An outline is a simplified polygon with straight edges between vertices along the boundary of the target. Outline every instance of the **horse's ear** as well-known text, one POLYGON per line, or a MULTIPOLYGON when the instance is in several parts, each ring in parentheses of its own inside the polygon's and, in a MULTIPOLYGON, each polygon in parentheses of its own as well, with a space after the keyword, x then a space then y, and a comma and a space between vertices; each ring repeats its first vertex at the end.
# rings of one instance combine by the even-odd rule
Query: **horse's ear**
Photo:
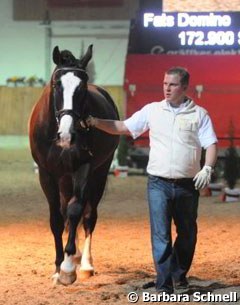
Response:
POLYGON ((85 55, 80 59, 80 63, 83 68, 87 68, 86 67, 88 63, 92 57, 92 51, 93 45, 91 44, 88 48, 88 49, 85 55))
POLYGON ((58 45, 57 47, 56 45, 53 50, 52 56, 53 60, 53 61, 57 66, 60 62, 61 57, 60 54, 61 56, 59 49, 58 45))

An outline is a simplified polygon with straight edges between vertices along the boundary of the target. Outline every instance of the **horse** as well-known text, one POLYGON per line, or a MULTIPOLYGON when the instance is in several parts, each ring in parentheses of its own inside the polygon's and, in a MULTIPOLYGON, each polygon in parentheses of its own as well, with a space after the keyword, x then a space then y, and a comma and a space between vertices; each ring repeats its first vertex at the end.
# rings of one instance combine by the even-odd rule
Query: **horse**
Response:
POLYGON ((109 134, 93 128, 83 128, 81 123, 90 115, 105 119, 118 120, 119 116, 117 108, 109 94, 101 87, 88 83, 87 65, 92 57, 92 45, 90 45, 84 55, 78 59, 68 50, 60 51, 58 45, 53 49, 52 58, 56 66, 52 74, 50 82, 46 85, 40 98, 34 106, 29 119, 29 137, 31 154, 39 169, 39 178, 41 187, 48 201, 50 217, 50 226, 54 237, 56 257, 55 262, 56 269, 53 278, 54 282, 70 286, 77 278, 76 265, 80 264, 80 276, 87 277, 94 275, 93 261, 91 251, 91 244, 92 236, 97 220, 97 206, 104 192, 111 162, 119 142, 119 136, 109 134), (85 233, 85 239, 82 254, 78 247, 78 228, 82 223, 85 233), (62 236, 66 225, 68 229, 67 241, 64 249, 62 236))

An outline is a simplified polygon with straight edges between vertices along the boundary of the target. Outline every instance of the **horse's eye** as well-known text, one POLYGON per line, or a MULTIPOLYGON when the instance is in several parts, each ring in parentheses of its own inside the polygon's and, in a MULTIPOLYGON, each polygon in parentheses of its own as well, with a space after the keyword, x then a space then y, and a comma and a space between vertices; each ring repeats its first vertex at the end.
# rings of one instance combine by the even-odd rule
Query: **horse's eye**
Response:
POLYGON ((56 88, 61 86, 61 81, 59 80, 53 83, 53 88, 56 88))

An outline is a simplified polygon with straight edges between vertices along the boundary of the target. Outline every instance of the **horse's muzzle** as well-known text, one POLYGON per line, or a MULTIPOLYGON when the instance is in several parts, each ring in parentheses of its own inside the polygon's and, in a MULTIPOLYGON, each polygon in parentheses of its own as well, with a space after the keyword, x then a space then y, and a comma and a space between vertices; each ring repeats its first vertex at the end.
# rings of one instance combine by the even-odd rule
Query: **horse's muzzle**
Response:
POLYGON ((67 149, 71 147, 72 142, 72 138, 71 134, 66 134, 58 133, 57 140, 57 145, 65 149, 67 149))

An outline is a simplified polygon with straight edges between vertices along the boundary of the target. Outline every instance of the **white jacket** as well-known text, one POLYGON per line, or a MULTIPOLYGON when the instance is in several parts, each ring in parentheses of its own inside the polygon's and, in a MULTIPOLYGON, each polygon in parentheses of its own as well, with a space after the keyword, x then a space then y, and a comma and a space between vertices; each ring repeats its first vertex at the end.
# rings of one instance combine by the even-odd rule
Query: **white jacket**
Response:
POLYGON ((170 110, 165 101, 158 103, 153 103, 149 113, 150 143, 150 147, 149 162, 147 168, 147 172, 150 174, 170 178, 179 178, 194 177, 200 169, 201 147, 198 137, 198 129, 201 117, 207 113, 207 111, 201 107, 196 105, 192 101, 179 113, 175 114, 170 110))
MULTIPOLYGON (((136 137, 149 128, 150 147, 149 160, 147 168, 147 172, 152 175, 170 178, 193 178, 200 169, 201 145, 199 138, 199 127, 202 119, 208 113, 205 109, 197 105, 191 100, 187 101, 188 104, 184 107, 176 114, 172 111, 165 100, 161 102, 155 102, 147 105, 143 108, 147 108, 147 112, 142 109, 124 122, 134 137, 136 137)), ((211 135, 210 142, 211 144, 217 142, 216 136, 213 129, 210 133, 211 135)))

